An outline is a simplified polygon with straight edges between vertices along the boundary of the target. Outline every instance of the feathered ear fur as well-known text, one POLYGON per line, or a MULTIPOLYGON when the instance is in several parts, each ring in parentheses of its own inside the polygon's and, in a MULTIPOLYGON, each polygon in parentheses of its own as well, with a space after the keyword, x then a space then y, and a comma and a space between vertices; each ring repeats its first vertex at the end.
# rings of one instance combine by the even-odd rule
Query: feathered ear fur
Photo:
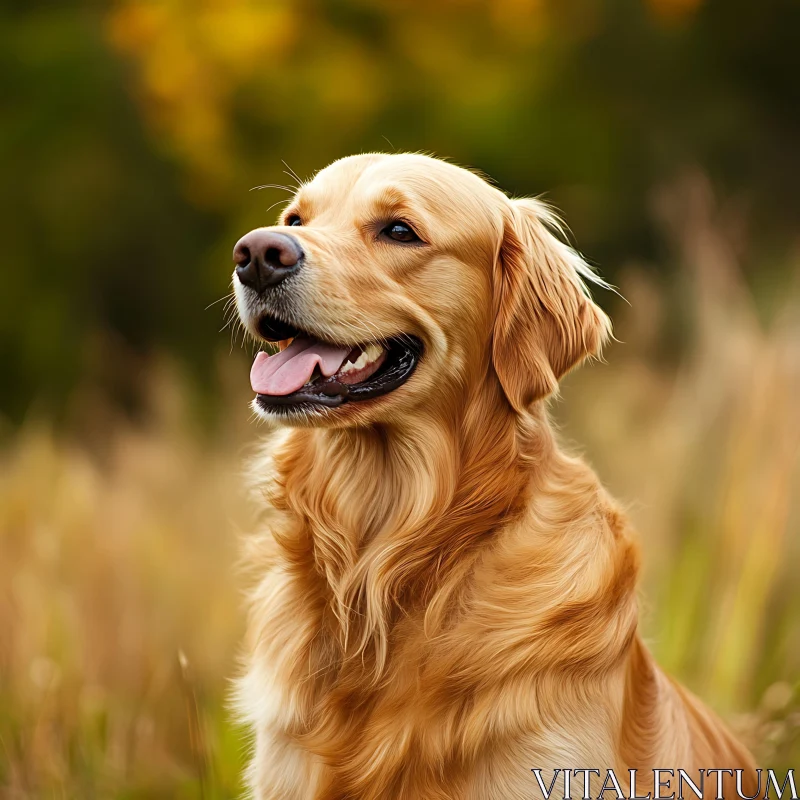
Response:
POLYGON ((496 310, 492 352, 494 368, 509 402, 517 412, 522 412, 533 402, 556 391, 560 377, 586 357, 598 354, 611 332, 611 323, 606 314, 591 300, 584 281, 607 286, 572 248, 554 234, 564 234, 559 220, 545 204, 533 199, 510 200, 495 276, 496 310))

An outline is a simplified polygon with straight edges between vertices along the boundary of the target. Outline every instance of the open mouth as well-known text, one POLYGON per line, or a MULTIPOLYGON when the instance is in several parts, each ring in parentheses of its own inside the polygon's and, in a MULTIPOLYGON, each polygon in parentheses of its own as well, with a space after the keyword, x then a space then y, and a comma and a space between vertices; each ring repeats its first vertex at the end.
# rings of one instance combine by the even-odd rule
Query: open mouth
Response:
POLYGON ((269 341, 288 341, 288 346, 272 355, 260 351, 251 369, 251 386, 256 393, 258 405, 265 409, 276 410, 299 406, 318 406, 333 408, 348 402, 367 400, 387 394, 405 383, 414 371, 422 352, 421 342, 415 337, 403 336, 353 346, 330 343, 273 317, 264 317, 259 324, 259 332, 269 341))

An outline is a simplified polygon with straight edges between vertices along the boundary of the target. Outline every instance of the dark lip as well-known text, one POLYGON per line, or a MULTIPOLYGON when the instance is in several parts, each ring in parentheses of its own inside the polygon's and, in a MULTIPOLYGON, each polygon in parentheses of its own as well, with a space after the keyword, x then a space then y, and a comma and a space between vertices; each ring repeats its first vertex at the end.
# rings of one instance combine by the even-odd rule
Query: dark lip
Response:
POLYGON ((275 342, 289 339, 301 334, 303 332, 291 324, 272 315, 263 315, 257 325, 258 332, 264 339, 271 342, 275 342))
MULTIPOLYGON (((376 373, 363 382, 350 385, 339 382, 332 377, 309 383, 294 393, 282 396, 257 394, 256 402, 262 409, 277 412, 296 410, 332 409, 347 403, 372 399, 388 394, 401 386, 411 377, 422 355, 422 342, 415 336, 403 335, 381 342, 388 352, 384 363, 376 373)), ((269 341, 285 340, 304 333, 301 329, 274 317, 261 318, 258 325, 259 333, 269 341)))

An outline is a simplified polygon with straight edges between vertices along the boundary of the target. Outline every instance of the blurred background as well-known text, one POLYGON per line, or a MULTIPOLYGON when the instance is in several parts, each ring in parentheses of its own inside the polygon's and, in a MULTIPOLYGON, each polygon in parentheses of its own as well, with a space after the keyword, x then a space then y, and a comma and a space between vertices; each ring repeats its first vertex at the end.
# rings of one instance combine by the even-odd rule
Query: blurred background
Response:
POLYGON ((481 169, 513 195, 545 194, 563 212, 578 246, 624 296, 597 296, 615 320, 617 339, 601 363, 569 376, 555 410, 566 442, 583 451, 628 509, 641 533, 647 565, 642 583, 643 626, 661 664, 712 703, 754 748, 763 767, 800 768, 800 402, 800 3, 796 0, 360 0, 84 0, 5 0, 0 9, 0 138, 2 277, 0 315, 0 797, 223 798, 236 796, 248 742, 225 708, 243 623, 239 539, 250 519, 237 477, 258 433, 247 408, 250 349, 224 318, 233 243, 245 230, 273 221, 292 186, 338 157, 361 151, 423 150, 481 169))

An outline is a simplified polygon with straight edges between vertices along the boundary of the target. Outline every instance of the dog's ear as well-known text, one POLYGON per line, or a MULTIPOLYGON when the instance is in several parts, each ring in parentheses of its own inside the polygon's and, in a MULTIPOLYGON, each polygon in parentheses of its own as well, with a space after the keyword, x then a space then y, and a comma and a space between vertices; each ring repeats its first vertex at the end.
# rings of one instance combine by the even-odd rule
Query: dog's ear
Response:
POLYGON ((554 234, 562 232, 559 221, 546 205, 535 199, 510 200, 494 278, 496 303, 492 351, 494 368, 509 402, 517 412, 522 412, 533 402, 556 391, 559 379, 587 356, 598 354, 611 332, 610 318, 590 299, 584 280, 605 285, 575 251, 554 234))

